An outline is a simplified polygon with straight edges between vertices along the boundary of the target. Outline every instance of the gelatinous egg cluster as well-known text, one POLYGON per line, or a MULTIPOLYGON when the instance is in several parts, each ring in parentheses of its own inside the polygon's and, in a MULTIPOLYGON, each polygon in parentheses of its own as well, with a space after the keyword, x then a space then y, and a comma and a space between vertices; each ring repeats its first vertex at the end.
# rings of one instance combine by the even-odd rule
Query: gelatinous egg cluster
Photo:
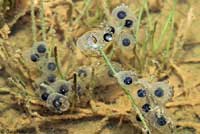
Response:
POLYGON ((81 36, 79 37, 77 41, 77 45, 83 53, 87 55, 91 55, 95 56, 99 55, 98 48, 100 47, 102 48, 106 46, 110 43, 114 43, 116 45, 113 47, 119 47, 124 55, 126 52, 131 52, 135 45, 134 31, 135 27, 135 22, 136 20, 134 16, 130 10, 126 5, 123 4, 119 6, 113 9, 113 10, 110 17, 111 17, 102 28, 96 29, 94 29, 85 33, 81 36))
POLYGON ((45 102, 50 110, 54 112, 58 112, 58 113, 66 111, 70 108, 71 102, 73 95, 73 82, 70 80, 68 81, 57 77, 57 65, 56 61, 54 57, 49 56, 47 45, 45 42, 36 42, 31 49, 31 52, 29 52, 29 60, 36 64, 38 68, 41 72, 41 77, 39 78, 35 81, 37 89, 37 93, 39 94, 41 100, 45 102))
MULTIPOLYGON (((133 94, 137 104, 142 112, 144 116, 149 122, 150 125, 160 130, 162 129, 170 133, 171 129, 171 124, 170 120, 166 115, 164 107, 167 102, 173 97, 173 91, 172 87, 170 87, 166 81, 150 83, 146 81, 142 81, 138 80, 139 82, 139 87, 137 87, 133 94)), ((137 115, 136 118, 139 122, 140 120, 138 116, 137 115)))
POLYGON ((58 68, 56 61, 55 56, 48 56, 50 55, 48 51, 49 51, 46 43, 44 42, 38 42, 33 45, 33 46, 27 56, 29 60, 36 64, 41 73, 41 76, 37 79, 35 81, 37 89, 37 93, 39 94, 41 100, 45 102, 50 110, 54 112, 61 113, 68 110, 70 107, 75 96, 81 97, 85 92, 87 84, 90 83, 92 73, 92 69, 89 67, 85 66, 79 67, 76 71, 77 77, 75 81, 74 78, 67 80, 59 78, 57 74, 58 68))
MULTIPOLYGON (((136 43, 134 35, 135 30, 136 18, 129 8, 125 4, 121 4, 121 5, 113 9, 110 18, 102 29, 98 29, 89 31, 82 35, 77 41, 77 45, 84 54, 89 55, 99 55, 99 47, 101 49, 110 44, 114 44, 114 47, 121 49, 117 52, 121 55, 119 56, 124 55, 128 57, 132 54, 133 55, 133 51, 136 43)), ((170 122, 168 118, 165 113, 164 106, 173 96, 173 91, 171 87, 165 82, 157 82, 151 83, 142 80, 138 78, 137 74, 132 71, 124 71, 118 70, 114 76, 117 80, 121 87, 128 89, 132 93, 137 104, 144 117, 148 120, 149 124, 154 127, 160 129, 165 129, 169 127, 170 122), (136 85, 141 85, 137 89, 133 91, 133 87, 136 85)), ((141 121, 138 115, 136 115, 136 120, 141 121)), ((81 76, 85 76, 83 72, 81 76)), ((169 131, 172 129, 168 129, 165 131, 169 131)))
MULTIPOLYGON (((115 83, 115 77, 121 87, 131 92, 135 99, 136 103, 143 115, 150 125, 160 130, 164 130, 169 131, 169 127, 170 121, 165 113, 164 106, 173 96, 173 91, 171 87, 165 82, 158 82, 150 83, 146 81, 139 79, 137 74, 132 71, 123 71, 121 65, 122 64, 117 63, 113 65, 115 71, 111 70, 111 68, 105 67, 105 64, 101 64, 101 70, 96 69, 94 72, 91 67, 85 66, 81 66, 76 69, 76 75, 72 78, 68 80, 62 79, 57 76, 58 68, 55 57, 49 56, 47 44, 44 42, 36 42, 33 46, 29 55, 29 60, 30 60, 37 65, 41 72, 41 77, 36 80, 35 82, 37 86, 37 92, 39 95, 41 100, 45 102, 50 110, 56 112, 61 113, 68 110, 72 104, 75 97, 82 99, 83 96, 87 96, 88 88, 92 82, 92 81, 96 81, 95 86, 104 85, 108 84, 109 82, 105 83, 105 80, 110 79, 111 84, 115 83), (138 87, 135 90, 134 87, 138 87)), ((113 44, 116 48, 120 49, 120 54, 125 55, 129 55, 129 53, 133 53, 133 49, 135 48, 135 41, 134 34, 135 24, 136 20, 134 15, 126 5, 122 4, 112 10, 111 16, 104 28, 95 29, 88 31, 78 38, 77 43, 76 41, 77 46, 85 55, 94 56, 102 55, 101 50, 108 45, 113 44)), ((140 116, 136 115, 136 121, 141 122, 140 116)))

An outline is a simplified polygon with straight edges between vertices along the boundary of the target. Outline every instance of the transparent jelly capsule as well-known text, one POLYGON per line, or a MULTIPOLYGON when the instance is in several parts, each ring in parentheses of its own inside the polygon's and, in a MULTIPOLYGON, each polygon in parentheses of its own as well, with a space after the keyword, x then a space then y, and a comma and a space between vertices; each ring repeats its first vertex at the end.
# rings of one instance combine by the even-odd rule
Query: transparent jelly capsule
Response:
POLYGON ((117 77, 118 82, 121 86, 129 88, 129 87, 133 87, 131 86, 137 81, 137 77, 136 73, 135 73, 132 71, 120 71, 116 74, 115 75, 116 79, 117 77))
POLYGON ((49 84, 53 84, 57 79, 57 77, 55 73, 43 73, 41 77, 38 82, 43 82, 49 84))
POLYGON ((32 49, 29 49, 23 53, 23 57, 25 60, 27 64, 32 64, 32 63, 37 65, 37 66, 39 69, 41 64, 42 65, 46 60, 46 59, 43 55, 42 57, 36 52, 31 48, 32 49))
POLYGON ((37 85, 35 86, 39 88, 42 83, 43 85, 43 83, 47 85, 49 85, 48 81, 47 83, 45 78, 44 75, 40 75, 42 76, 40 77, 36 79, 35 78, 34 84, 37 85))
POLYGON ((165 134, 172 134, 172 125, 170 121, 166 115, 162 114, 158 113, 160 112, 153 111, 152 112, 151 111, 147 117, 146 117, 149 121, 151 126, 154 128, 153 131, 154 133, 159 132, 165 134))
POLYGON ((104 47, 105 43, 104 45, 103 32, 104 31, 98 30, 91 30, 93 31, 89 31, 85 33, 80 37, 78 39, 76 43, 78 47, 84 54, 89 55, 97 55, 99 54, 98 49, 100 47, 104 47))
POLYGON ((82 66, 78 68, 76 72, 77 72, 77 74, 78 78, 84 82, 86 86, 87 85, 90 84, 90 83, 92 79, 93 71, 91 67, 83 66, 82 66))
POLYGON ((170 100, 173 96, 173 90, 171 86, 169 86, 167 82, 156 82, 151 84, 151 88, 149 90, 152 96, 152 99, 155 100, 156 103, 163 105, 170 100))
POLYGON ((54 92, 54 89, 48 85, 44 83, 40 83, 38 86, 37 92, 39 95, 41 100, 46 101, 47 101, 48 98, 50 94, 54 92))
POLYGON ((136 44, 134 36, 130 31, 124 30, 122 31, 118 34, 116 39, 117 43, 117 47, 118 46, 116 50, 116 56, 119 57, 120 62, 124 64, 134 64, 135 58, 135 44, 136 44))
POLYGON ((32 48, 25 52, 24 56, 25 58, 26 59, 33 62, 40 64, 45 62, 47 59, 47 47, 45 42, 38 42, 34 44, 32 48))
POLYGON ((148 95, 149 97, 149 93, 148 89, 143 86, 139 85, 140 84, 136 84, 131 88, 130 92, 131 92, 136 104, 140 110, 144 115, 149 113, 152 109, 152 105, 150 100, 149 102, 148 95))
POLYGON ((47 46, 46 42, 42 41, 38 42, 36 42, 33 46, 33 48, 32 48, 34 52, 38 53, 40 56, 46 56, 47 54, 48 49, 47 46))
POLYGON ((120 21, 125 19, 128 15, 129 17, 130 11, 127 5, 123 4, 119 5, 121 6, 118 6, 112 10, 112 15, 114 18, 115 19, 120 21))
POLYGON ((145 101, 143 102, 147 102, 147 99, 149 95, 149 92, 147 88, 143 87, 142 87, 139 85, 135 85, 135 87, 131 90, 135 99, 136 100, 140 102, 145 101))
POLYGON ((53 84, 57 79, 57 78, 55 74, 42 74, 41 77, 40 77, 35 80, 35 84, 38 86, 42 83, 44 83, 48 85, 53 84))
POLYGON ((52 84, 51 83, 52 88, 54 88, 56 92, 69 97, 70 95, 71 97, 72 91, 72 86, 73 86, 71 82, 64 80, 57 80, 57 81, 52 84))
POLYGON ((116 26, 116 31, 120 32, 121 30, 126 29, 130 29, 134 30, 134 29, 136 22, 136 18, 133 12, 131 12, 131 11, 128 7, 127 5, 123 4, 113 9, 112 14, 112 15, 114 18, 113 23, 114 21, 117 25, 116 26))
POLYGON ((61 94, 57 93, 51 93, 48 98, 47 101, 47 106, 51 111, 61 113, 66 111, 70 108, 70 104, 67 97, 61 94))
POLYGON ((46 62, 43 62, 43 66, 41 62, 41 64, 42 72, 47 74, 50 73, 56 73, 57 69, 57 64, 56 66, 55 58, 51 57, 53 58, 49 58, 46 62))
POLYGON ((78 79, 76 80, 78 81, 74 82, 74 79, 70 79, 69 82, 71 83, 73 92, 77 93, 78 96, 84 95, 86 91, 86 86, 83 81, 82 81, 78 79), (76 86, 76 90, 75 88, 76 86))
POLYGON ((122 31, 118 36, 117 41, 118 46, 126 53, 129 52, 133 52, 133 48, 135 47, 136 42, 134 37, 133 34, 129 33, 131 32, 126 31, 122 31))
POLYGON ((76 91, 79 97, 80 96, 87 94, 86 92, 87 92, 84 82, 80 81, 77 81, 76 90, 76 91))

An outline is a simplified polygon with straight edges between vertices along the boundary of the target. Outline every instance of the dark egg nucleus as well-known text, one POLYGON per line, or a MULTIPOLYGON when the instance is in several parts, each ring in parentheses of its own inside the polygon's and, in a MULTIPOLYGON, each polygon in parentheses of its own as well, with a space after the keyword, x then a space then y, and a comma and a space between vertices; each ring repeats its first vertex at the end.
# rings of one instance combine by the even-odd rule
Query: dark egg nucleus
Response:
POLYGON ((150 106, 151 105, 147 103, 142 106, 142 110, 147 113, 148 112, 151 110, 150 106))
POLYGON ((133 21, 129 19, 127 19, 126 21, 125 19, 125 22, 124 26, 128 28, 132 27, 133 23, 133 21))
POLYGON ((120 11, 117 13, 117 17, 120 19, 124 19, 127 15, 125 11, 120 11))
POLYGON ((79 70, 78 71, 78 76, 81 77, 87 77, 87 72, 85 70, 81 69, 79 70))
POLYGON ((159 87, 160 88, 158 88, 154 91, 154 95, 158 97, 162 97, 164 94, 164 90, 163 89, 159 87))
POLYGON ((37 47, 38 54, 39 53, 45 53, 46 51, 46 46, 43 44, 39 44, 37 47))
POLYGON ((124 82, 127 86, 128 85, 132 84, 132 78, 128 76, 126 78, 125 76, 124 82))
POLYGON ((56 64, 54 62, 50 62, 50 64, 49 62, 47 66, 48 70, 53 71, 57 70, 56 69, 56 64))
POLYGON ((45 92, 41 95, 41 99, 45 101, 48 99, 49 93, 45 92))
POLYGON ((50 76, 49 74, 47 78, 48 82, 52 83, 56 81, 56 75, 52 74, 50 74, 50 76))
POLYGON ((39 61, 39 55, 37 54, 31 54, 31 56, 30 57, 32 62, 36 62, 39 61))
POLYGON ((146 95, 146 90, 144 89, 139 89, 137 92, 138 97, 145 97, 146 95))
POLYGON ((130 39, 126 38, 125 37, 122 41, 122 45, 126 47, 130 45, 131 43, 130 39))
POLYGON ((66 84, 62 84, 59 89, 59 93, 63 94, 64 96, 68 91, 69 90, 66 84))
POLYGON ((59 109, 61 107, 62 103, 63 102, 61 102, 59 97, 57 97, 52 101, 54 102, 52 102, 54 107, 57 109, 59 109))
POLYGON ((157 117, 157 121, 158 125, 163 126, 167 124, 166 118, 163 116, 159 117, 157 117))

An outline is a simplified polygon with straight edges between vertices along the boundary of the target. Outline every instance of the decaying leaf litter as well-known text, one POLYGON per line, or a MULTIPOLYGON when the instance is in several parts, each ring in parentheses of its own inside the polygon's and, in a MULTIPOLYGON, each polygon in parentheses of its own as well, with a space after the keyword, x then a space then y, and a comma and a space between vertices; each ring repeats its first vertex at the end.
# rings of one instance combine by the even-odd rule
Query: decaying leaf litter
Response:
MULTIPOLYGON (((144 45, 137 48, 137 55, 131 58, 140 60, 130 60, 128 56, 123 57, 118 56, 117 50, 113 52, 113 59, 120 61, 123 67, 128 69, 134 67, 142 76, 151 80, 156 79, 160 80, 167 79, 170 84, 174 86, 174 96, 171 102, 166 104, 167 112, 177 129, 177 133, 200 133, 199 116, 199 88, 200 80, 198 76, 199 72, 199 38, 198 29, 199 19, 198 6, 199 0, 194 0, 190 1, 184 0, 177 0, 176 6, 173 10, 174 3, 171 1, 149 0, 148 7, 143 2, 139 1, 95 1, 86 0, 84 1, 68 1, 59 0, 55 1, 45 1, 45 20, 47 27, 47 41, 51 47, 56 45, 58 49, 58 55, 66 78, 71 78, 76 68, 81 65, 93 65, 93 67, 98 67, 104 63, 100 58, 90 57, 85 57, 76 46, 75 42, 80 35, 91 29, 99 27, 100 23, 109 18, 110 10, 122 3, 127 4, 136 14, 139 26, 136 36, 139 45, 144 45), (96 7, 98 5, 102 6, 96 7), (120 57, 120 59, 115 58, 120 57)), ((91 133, 141 133, 137 126, 131 119, 135 117, 134 112, 130 112, 131 108, 129 100, 123 94, 117 85, 115 80, 111 81, 100 81, 104 84, 105 91, 101 91, 100 96, 97 100, 90 96, 89 104, 85 104, 81 107, 77 107, 61 115, 52 113, 48 110, 35 93, 33 81, 40 76, 40 72, 36 70, 34 65, 23 59, 23 53, 32 46, 31 16, 30 3, 24 0, 15 0, 0 5, 1 27, 0 33, 1 37, 1 49, 0 53, 1 61, 1 101, 0 105, 1 109, 1 113, 0 120, 2 133, 74 133, 78 134, 91 133), (91 130, 92 124, 94 126, 91 130)), ((36 38, 42 38, 41 21, 39 18, 39 1, 35 1, 37 33, 36 38)), ((111 53, 108 47, 107 54, 111 53)))

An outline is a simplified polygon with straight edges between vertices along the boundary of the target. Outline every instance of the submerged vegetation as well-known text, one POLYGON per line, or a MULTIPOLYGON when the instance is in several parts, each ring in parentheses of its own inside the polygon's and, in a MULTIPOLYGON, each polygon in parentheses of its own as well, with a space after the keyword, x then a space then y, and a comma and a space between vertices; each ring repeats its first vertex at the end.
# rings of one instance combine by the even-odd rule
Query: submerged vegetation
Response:
POLYGON ((108 0, 99 1, 95 0, 68 1, 62 0, 48 1, 42 0, 0 0, 0 122, 0 133, 25 133, 29 133, 97 134, 105 133, 128 134, 139 134, 143 133, 154 134, 171 134, 175 133, 186 134, 200 134, 199 108, 200 100, 199 92, 200 80, 198 75, 200 71, 199 57, 200 55, 199 34, 195 34, 199 22, 198 1, 176 0, 134 0, 118 0, 114 1, 108 0))

